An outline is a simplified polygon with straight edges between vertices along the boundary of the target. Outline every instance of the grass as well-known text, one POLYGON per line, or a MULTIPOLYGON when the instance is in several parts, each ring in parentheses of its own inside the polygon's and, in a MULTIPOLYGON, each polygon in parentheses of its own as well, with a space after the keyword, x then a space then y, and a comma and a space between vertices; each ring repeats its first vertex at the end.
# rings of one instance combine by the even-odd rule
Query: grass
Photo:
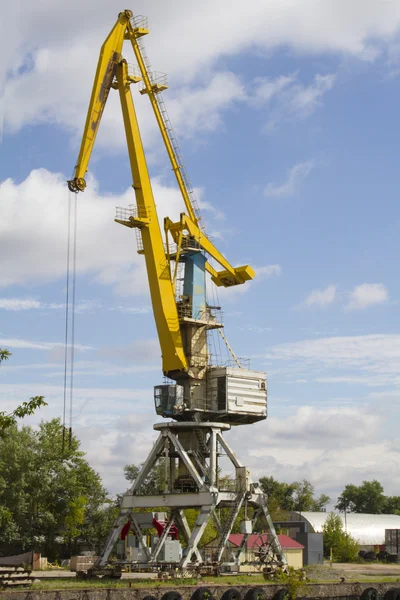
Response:
MULTIPOLYGON (((143 589, 151 587, 158 588, 175 586, 218 585, 243 585, 256 584, 261 585, 277 584, 273 581, 268 582, 263 579, 262 575, 233 575, 231 576, 194 578, 180 579, 172 579, 164 581, 156 579, 123 579, 119 580, 111 579, 92 579, 86 580, 74 579, 68 580, 55 578, 41 581, 32 585, 30 589, 45 590, 76 589, 105 588, 128 588, 143 589)), ((374 575, 368 576, 365 575, 359 576, 355 572, 352 577, 346 577, 346 582, 358 582, 362 583, 367 582, 371 583, 400 582, 400 577, 396 576, 378 576, 374 575)), ((337 579, 328 580, 314 579, 310 579, 306 583, 338 583, 337 579)))
POLYGON ((70 580, 53 578, 39 581, 31 586, 31 589, 51 590, 62 589, 76 589, 99 588, 126 588, 133 587, 136 589, 152 587, 170 587, 176 585, 182 586, 211 585, 223 585, 266 584, 274 582, 266 582, 261 575, 252 576, 242 575, 235 576, 211 577, 176 579, 163 580, 153 579, 123 579, 117 580, 109 578, 84 580, 76 579, 70 580))

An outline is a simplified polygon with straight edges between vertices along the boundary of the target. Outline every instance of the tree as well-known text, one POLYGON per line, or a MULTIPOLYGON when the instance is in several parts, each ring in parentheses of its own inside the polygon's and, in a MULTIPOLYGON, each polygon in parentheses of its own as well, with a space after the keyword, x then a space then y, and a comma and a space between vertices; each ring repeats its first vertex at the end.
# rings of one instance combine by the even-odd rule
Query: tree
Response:
POLYGON ((294 510, 299 512, 310 511, 314 511, 321 512, 330 501, 330 497, 325 494, 323 494, 317 498, 314 497, 315 489, 313 485, 307 480, 303 479, 302 481, 294 483, 294 510))
MULTIPOLYGON (((34 413, 36 409, 47 405, 42 396, 31 397, 29 401, 23 403, 10 413, 0 412, 0 436, 4 435, 5 432, 21 418, 34 413)), ((10 358, 11 354, 8 350, 0 349, 0 364, 4 361, 10 358)))
MULTIPOLYGON (((140 487, 140 493, 145 495, 158 494, 164 489, 165 471, 165 459, 160 459, 156 465, 150 470, 140 487)), ((130 464, 124 467, 124 474, 126 479, 131 483, 135 481, 143 465, 130 464)), ((210 521, 207 525, 201 539, 200 545, 204 545, 217 536, 217 531, 213 522, 210 521)), ((184 512, 191 531, 195 524, 198 515, 200 511, 196 509, 186 509, 184 512)), ((232 478, 227 475, 222 478, 223 484, 228 485, 232 478)), ((226 516, 226 512, 230 509, 223 509, 222 516, 220 510, 220 516, 222 521, 226 516)), ((180 541, 185 542, 181 531, 179 532, 180 541)), ((153 507, 153 510, 165 511, 165 508, 161 508, 153 507)), ((139 509, 144 512, 147 509, 139 509)))
POLYGON ((289 484, 275 480, 272 476, 260 478, 259 483, 261 488, 268 498, 267 502, 269 510, 274 520, 284 520, 287 516, 287 511, 322 511, 329 502, 330 498, 326 494, 322 494, 319 498, 314 498, 314 487, 309 481, 305 480, 300 481, 289 484))
POLYGON ((323 527, 323 538, 324 556, 328 558, 330 555, 330 550, 332 550, 334 560, 338 562, 351 562, 357 559, 359 550, 359 546, 355 539, 351 537, 348 533, 343 530, 343 525, 341 517, 337 514, 331 513, 327 518, 323 527))
MULTIPOLYGON (((384 494, 384 487, 376 480, 371 481, 363 481, 362 485, 358 486, 351 484, 347 484, 339 497, 335 508, 342 512, 366 513, 375 514, 387 513, 390 506, 388 499, 384 494)), ((393 505, 397 502, 393 499, 393 505)))
MULTIPOLYGON (((146 495, 157 494, 164 489, 165 473, 165 459, 161 458, 157 463, 149 472, 144 479, 140 487, 140 493, 146 495)), ((129 464, 124 467, 124 477, 132 484, 136 480, 144 464, 139 465, 129 464)))
POLYGON ((271 475, 270 477, 264 477, 260 478, 259 483, 262 490, 268 497, 269 500, 274 499, 282 510, 293 510, 294 505, 293 496, 295 488, 295 484, 289 484, 275 480, 271 475))
POLYGON ((395 514, 400 515, 400 496, 395 496, 391 497, 387 497, 386 500, 385 513, 388 514, 395 514))
POLYGON ((63 428, 59 419, 52 419, 51 421, 41 422, 38 431, 24 425, 20 430, 15 424, 9 428, 5 437, 0 440, 0 523, 4 523, 6 527, 0 527, 0 552, 4 554, 21 552, 32 549, 39 549, 52 560, 60 554, 60 542, 71 552, 75 549, 78 538, 87 542, 92 549, 101 544, 105 535, 106 524, 111 525, 113 517, 106 491, 99 476, 89 465, 80 449, 80 441, 72 434, 70 443, 63 448, 63 428))

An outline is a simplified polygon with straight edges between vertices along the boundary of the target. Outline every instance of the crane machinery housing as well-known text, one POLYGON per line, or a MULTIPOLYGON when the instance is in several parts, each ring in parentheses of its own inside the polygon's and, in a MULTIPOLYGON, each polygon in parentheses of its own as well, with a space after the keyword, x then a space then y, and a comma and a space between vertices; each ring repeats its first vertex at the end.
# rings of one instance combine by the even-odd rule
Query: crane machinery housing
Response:
POLYGON ((245 369, 234 355, 236 368, 211 363, 208 339, 211 331, 217 330, 226 343, 219 307, 207 305, 206 291, 208 276, 217 287, 243 285, 256 275, 250 266, 233 267, 206 234, 161 93, 167 88, 166 77, 151 71, 142 38, 148 33, 147 19, 126 10, 121 13, 101 49, 78 159, 73 178, 67 184, 72 192, 84 192, 86 185, 85 176, 107 98, 111 90, 118 91, 122 111, 136 203, 126 208, 117 208, 115 222, 135 230, 139 254, 144 255, 153 310, 162 356, 162 372, 169 381, 153 388, 156 414, 173 421, 153 425, 159 436, 133 485, 123 496, 119 515, 93 571, 104 569, 114 546, 123 531, 133 531, 137 546, 136 556, 130 562, 150 566, 173 563, 183 569, 204 565, 205 559, 198 546, 208 521, 212 518, 218 531, 213 562, 220 564, 234 523, 240 514, 243 543, 230 563, 238 565, 248 537, 261 519, 269 533, 271 563, 283 565, 285 560, 266 506, 266 498, 257 484, 251 481, 248 469, 239 462, 223 435, 233 425, 246 425, 265 419, 267 415, 267 385, 265 373, 245 369), (139 92, 149 98, 186 210, 177 222, 164 217, 164 236, 161 230, 131 91, 131 84, 139 84, 139 92), (166 474, 159 494, 147 495, 143 490, 144 479, 161 460, 166 474), (221 455, 227 456, 235 472, 234 489, 224 489, 220 475, 219 460, 221 455), (124 39, 131 42, 137 65, 133 69, 121 55, 124 39), (186 508, 196 508, 199 514, 191 531, 184 513, 186 508), (142 531, 154 527, 153 518, 160 536, 149 545, 142 531), (149 514, 137 510, 163 507, 162 525, 155 512, 149 522, 149 514), (220 508, 228 509, 226 518, 221 522, 217 513, 220 508), (185 544, 183 550, 177 538, 177 528, 182 534, 185 544))

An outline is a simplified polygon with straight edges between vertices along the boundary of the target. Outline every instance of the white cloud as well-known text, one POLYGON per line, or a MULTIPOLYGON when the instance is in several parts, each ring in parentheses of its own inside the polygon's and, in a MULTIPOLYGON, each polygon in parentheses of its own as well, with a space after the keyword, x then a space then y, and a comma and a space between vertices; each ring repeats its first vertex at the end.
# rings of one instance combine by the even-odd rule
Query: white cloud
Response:
MULTIPOLYGON (((9 179, 0 184, 0 250, 2 258, 0 266, 0 288, 16 284, 38 284, 65 276, 68 198, 65 179, 60 175, 42 169, 33 171, 20 185, 9 179)), ((124 194, 103 196, 98 192, 96 182, 89 178, 87 190, 78 196, 77 259, 77 274, 87 274, 96 280, 113 287, 115 291, 122 295, 148 294, 147 278, 143 257, 136 254, 135 233, 114 223, 115 206, 125 207, 135 201, 131 188, 124 194)), ((155 180, 152 185, 160 217, 167 214, 173 219, 178 219, 183 203, 178 189, 165 187, 155 180)))
POLYGON ((287 75, 281 75, 274 78, 268 77, 258 77, 254 80, 255 90, 254 94, 250 96, 252 104, 256 106, 262 106, 269 102, 277 96, 281 95, 283 91, 293 86, 297 79, 297 73, 287 75))
POLYGON ((252 426, 252 442, 250 450, 248 444, 248 432, 246 428, 236 427, 233 433, 228 433, 227 438, 233 442, 239 458, 245 453, 246 464, 251 470, 253 478, 269 475, 288 482, 306 478, 314 484, 318 493, 325 492, 329 494, 334 504, 347 481, 352 481, 358 484, 363 480, 376 478, 383 483, 386 493, 394 493, 400 483, 398 468, 399 449, 387 434, 386 429, 388 414, 378 415, 374 409, 368 406, 339 405, 326 407, 322 397, 320 406, 305 405, 301 407, 287 406, 279 416, 274 416, 280 404, 280 399, 272 397, 267 421, 252 426))
POLYGON ((321 103, 323 96, 333 87, 336 76, 333 74, 316 74, 312 82, 308 85, 300 81, 297 73, 284 76, 279 76, 274 79, 270 78, 257 78, 255 81, 255 91, 254 96, 249 96, 249 102, 255 106, 262 106, 264 103, 268 108, 268 117, 266 125, 266 130, 273 130, 279 122, 288 120, 299 119, 303 119, 312 114, 321 103))
POLYGON ((41 308, 41 304, 39 301, 32 299, 7 298, 0 298, 0 309, 7 310, 16 311, 36 309, 41 308))
MULTIPOLYGON (((149 14, 150 34, 145 40, 154 68, 171 74, 171 107, 177 120, 175 126, 182 129, 212 128, 220 124, 220 111, 243 93, 242 86, 233 74, 221 71, 216 64, 218 59, 237 55, 246 51, 269 54, 272 50, 284 46, 297 53, 306 54, 331 53, 356 57, 362 60, 374 60, 385 47, 390 48, 400 23, 400 8, 397 2, 386 3, 383 11, 379 0, 328 0, 322 4, 319 0, 304 0, 294 3, 289 0, 273 0, 267 3, 260 0, 252 0, 244 6, 236 0, 205 1, 198 5, 191 3, 184 7, 179 0, 172 0, 167 5, 160 0, 156 0, 146 7, 149 14), (188 88, 188 82, 197 82, 193 89, 188 88), (179 39, 179 44, 169 43, 179 39)), ((94 16, 91 2, 70 0, 67 11, 63 5, 44 0, 36 5, 16 0, 12 5, 13 17, 8 19, 1 39, 7 52, 0 53, 0 82, 7 68, 10 74, 6 91, 5 117, 7 129, 16 130, 28 123, 48 122, 62 125, 80 136, 100 47, 118 14, 107 0, 98 0, 94 16), (79 22, 73 17, 79 12, 79 22), (75 76, 79 71, 79 85, 75 76)), ((332 74, 318 74, 310 85, 292 82, 293 76, 283 76, 276 81, 274 90, 269 89, 268 81, 260 82, 259 96, 267 100, 272 95, 292 88, 288 97, 283 96, 281 105, 299 114, 312 110, 333 83, 332 74)), ((104 113, 104 123, 99 134, 104 143, 118 145, 123 141, 122 128, 113 127, 122 120, 116 110, 116 96, 112 95, 111 108, 104 113)), ((138 103, 144 130, 155 131, 149 103, 145 99, 138 103)), ((132 52, 127 42, 125 52, 128 61, 132 61, 132 52)), ((278 117, 274 114, 270 124, 278 117)))
POLYGON ((266 359, 275 366, 281 364, 283 373, 288 373, 284 363, 290 363, 289 372, 305 376, 310 380, 313 375, 315 380, 327 378, 332 382, 335 377, 338 383, 354 383, 354 378, 357 378, 356 382, 368 385, 400 386, 400 334, 377 334, 370 335, 329 337, 276 345, 265 355, 266 359))
MULTIPOLYGON (((399 448, 389 439, 382 441, 381 434, 385 427, 385 419, 369 408, 352 406, 318 407, 308 405, 300 408, 287 405, 285 413, 278 417, 272 415, 266 421, 251 426, 252 445, 249 449, 249 427, 236 427, 226 435, 237 455, 251 470, 253 479, 270 474, 281 480, 290 481, 307 478, 316 486, 318 494, 324 491, 332 494, 334 500, 347 481, 359 482, 376 477, 384 484, 386 493, 393 493, 400 483, 398 470, 399 448)), ((128 487, 123 475, 123 466, 128 463, 140 463, 145 459, 157 434, 153 431, 154 413, 151 389, 110 388, 106 387, 86 388, 76 386, 74 393, 72 430, 81 441, 90 463, 102 476, 105 484, 112 493, 122 492, 128 487)), ((36 425, 40 420, 62 415, 63 387, 40 383, 0 384, 0 400, 6 411, 32 395, 44 395, 49 405, 28 418, 23 423, 36 425)), ((270 412, 276 412, 279 398, 271 397, 270 412)))
POLYGON ((290 169, 287 180, 283 184, 277 185, 270 183, 264 188, 264 196, 269 197, 278 197, 276 198, 286 197, 294 195, 298 187, 301 183, 310 173, 315 166, 315 161, 312 160, 296 164, 290 169))
POLYGON ((356 286, 350 294, 350 299, 346 308, 349 310, 358 310, 367 308, 374 305, 381 304, 387 301, 389 297, 387 290, 383 284, 368 284, 366 283, 361 285, 356 286))
MULTIPOLYGON (((16 338, 0 338, 0 346, 8 348, 30 349, 41 350, 52 350, 56 348, 63 347, 64 343, 58 342, 35 341, 16 338)), ((90 346, 84 345, 77 343, 74 346, 77 351, 84 351, 94 349, 90 346)))
POLYGON ((336 285, 330 285, 323 289, 319 290, 317 289, 313 290, 307 297, 304 303, 304 305, 308 307, 312 306, 325 307, 331 304, 335 301, 336 293, 336 285))
POLYGON ((351 445, 357 440, 363 440, 376 434, 381 420, 377 415, 363 411, 359 408, 350 407, 330 408, 317 408, 313 406, 302 406, 296 410, 294 414, 284 419, 271 418, 268 425, 269 434, 271 441, 276 443, 280 440, 284 440, 284 444, 295 446, 307 438, 307 446, 321 446, 321 441, 325 440, 325 447, 335 448, 338 440, 343 444, 351 445))
POLYGON ((112 307, 108 310, 115 310, 123 313, 138 314, 147 314, 151 311, 149 307, 142 307, 130 306, 120 305, 116 307, 112 307))
MULTIPOLYGON (((112 377, 124 375, 140 374, 152 372, 160 372, 160 364, 149 364, 147 360, 142 361, 138 361, 139 364, 128 366, 122 366, 111 361, 116 358, 112 355, 109 362, 95 361, 86 361, 74 360, 74 378, 75 382, 81 376, 85 378, 90 375, 98 377, 112 377)), ((7 363, 1 365, 1 369, 2 373, 6 372, 35 371, 46 371, 45 378, 56 378, 61 379, 64 375, 64 364, 56 362, 41 362, 43 363, 24 364, 16 365, 7 363)), ((49 349, 40 347, 39 349, 49 349)))
MULTIPOLYGON (((0 298, 0 310, 16 311, 39 310, 65 310, 66 305, 62 303, 48 303, 29 298, 0 298)), ((93 301, 82 301, 75 304, 75 312, 78 313, 95 310, 101 307, 101 303, 91 300, 93 301)), ((138 308, 136 312, 144 312, 138 308)), ((135 312, 133 309, 129 312, 135 312)))
POLYGON ((222 124, 221 111, 229 107, 235 102, 242 100, 246 98, 244 87, 237 76, 230 72, 216 72, 207 85, 195 86, 186 86, 180 90, 179 95, 168 102, 168 111, 171 116, 172 122, 176 124, 181 137, 191 137, 196 132, 213 131, 222 124))
POLYGON ((400 334, 374 334, 372 335, 348 336, 339 336, 275 345, 267 355, 268 358, 286 360, 305 360, 332 366, 340 366, 361 367, 377 361, 383 364, 400 360, 400 334))
POLYGON ((273 265, 268 265, 256 267, 254 268, 257 277, 269 277, 273 275, 275 275, 279 276, 281 273, 281 267, 278 263, 273 265))

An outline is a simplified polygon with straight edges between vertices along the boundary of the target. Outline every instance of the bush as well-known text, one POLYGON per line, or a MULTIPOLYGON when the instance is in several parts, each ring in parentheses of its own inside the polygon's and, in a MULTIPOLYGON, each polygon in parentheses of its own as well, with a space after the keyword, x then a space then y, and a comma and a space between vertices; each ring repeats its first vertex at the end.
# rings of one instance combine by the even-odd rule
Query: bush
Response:
POLYGON ((323 535, 324 555, 329 559, 331 547, 333 554, 333 559, 338 562, 353 562, 358 560, 359 546, 355 539, 343 530, 343 524, 339 515, 335 514, 331 514, 327 518, 323 527, 323 535))
POLYGON ((359 546, 355 539, 347 533, 343 532, 343 534, 339 541, 334 558, 339 562, 355 562, 358 558, 359 546))

